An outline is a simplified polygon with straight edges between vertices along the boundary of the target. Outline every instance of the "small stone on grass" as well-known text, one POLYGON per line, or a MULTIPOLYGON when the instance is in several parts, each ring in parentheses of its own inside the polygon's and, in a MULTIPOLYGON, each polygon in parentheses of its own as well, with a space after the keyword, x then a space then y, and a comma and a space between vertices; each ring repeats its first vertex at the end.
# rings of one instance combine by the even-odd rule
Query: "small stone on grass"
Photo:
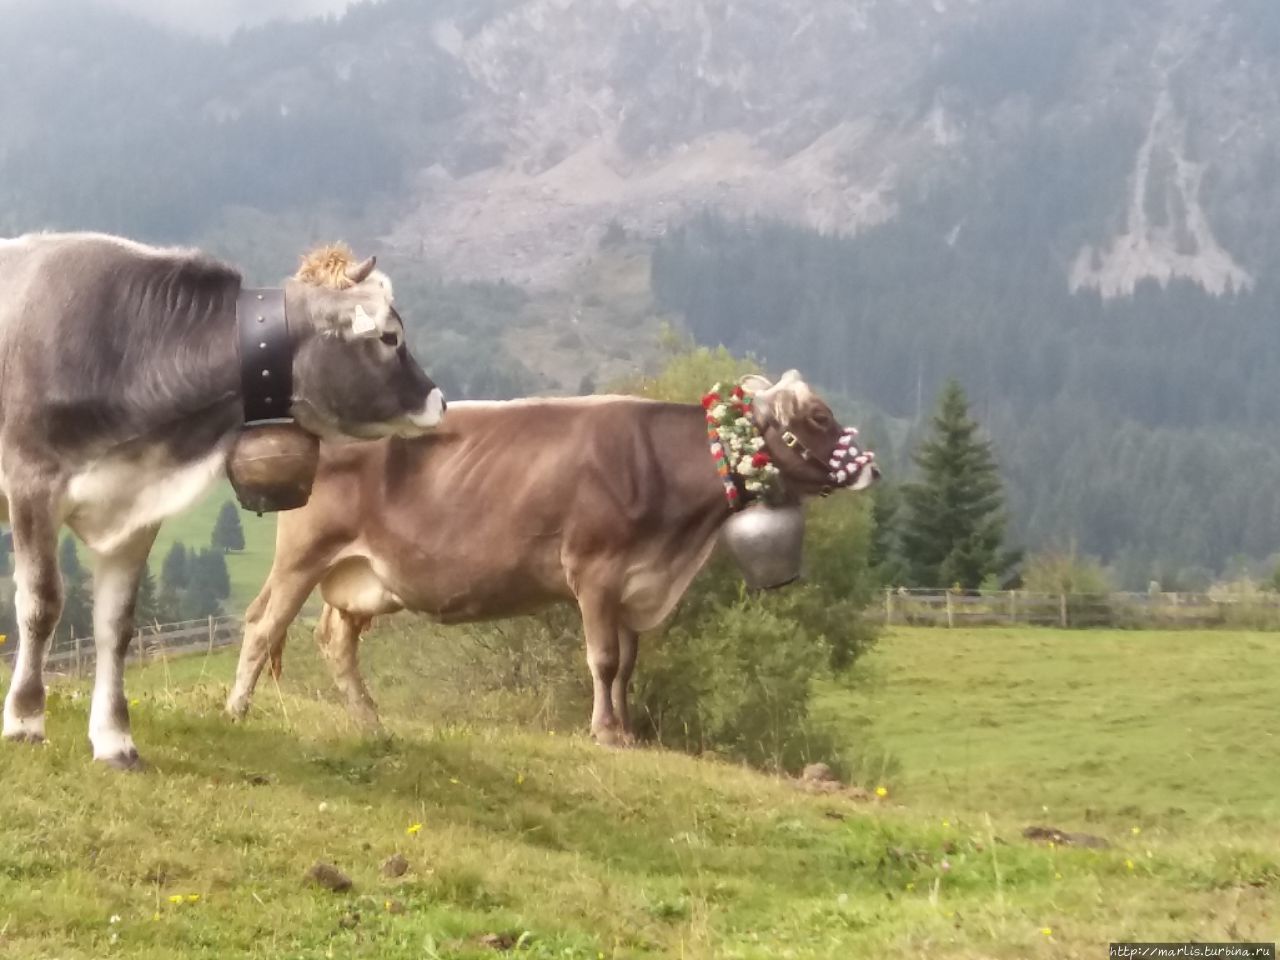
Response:
POLYGON ((381 866, 381 872, 384 877, 391 878, 398 878, 403 876, 409 869, 409 864, 407 860, 401 853, 397 852, 383 862, 381 866))
POLYGON ((306 872, 306 879, 316 885, 336 893, 346 892, 352 888, 353 884, 351 879, 334 865, 319 860, 306 872))

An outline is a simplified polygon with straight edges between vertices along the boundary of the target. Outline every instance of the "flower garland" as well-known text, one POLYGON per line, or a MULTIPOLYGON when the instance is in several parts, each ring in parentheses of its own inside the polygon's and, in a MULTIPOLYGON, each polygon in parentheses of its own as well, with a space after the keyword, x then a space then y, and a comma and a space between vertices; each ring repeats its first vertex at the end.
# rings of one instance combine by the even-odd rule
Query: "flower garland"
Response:
POLYGON ((736 478, 740 478, 746 491, 758 498, 770 500, 782 489, 781 473, 772 461, 763 438, 755 424, 752 408, 752 397, 739 385, 726 392, 718 382, 701 400, 705 411, 711 452, 731 507, 735 509, 744 506, 736 478))

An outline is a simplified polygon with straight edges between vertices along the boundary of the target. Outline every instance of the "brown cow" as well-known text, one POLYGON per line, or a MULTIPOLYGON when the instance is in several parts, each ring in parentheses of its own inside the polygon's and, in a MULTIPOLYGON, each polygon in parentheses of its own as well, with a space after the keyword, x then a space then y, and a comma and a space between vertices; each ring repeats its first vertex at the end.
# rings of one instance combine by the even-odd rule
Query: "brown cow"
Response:
MULTIPOLYGON (((711 456, 705 414, 701 407, 620 397, 452 404, 444 428, 428 438, 325 446, 309 505, 280 515, 275 559, 267 582, 249 608, 235 685, 226 707, 233 717, 244 717, 257 679, 270 656, 277 671, 287 628, 317 584, 326 602, 316 634, 352 716, 364 726, 377 728, 378 713, 358 670, 357 649, 360 634, 373 617, 405 609, 429 614, 447 624, 523 615, 556 601, 575 601, 581 612, 595 693, 591 732, 604 744, 630 738, 627 696, 640 632, 654 628, 669 614, 715 546, 718 531, 731 514, 729 497, 711 456)), ((879 476, 869 456, 850 446, 851 435, 793 370, 775 384, 756 376, 742 382, 754 396, 754 424, 779 471, 786 497, 795 501, 837 487, 864 489, 879 476)))

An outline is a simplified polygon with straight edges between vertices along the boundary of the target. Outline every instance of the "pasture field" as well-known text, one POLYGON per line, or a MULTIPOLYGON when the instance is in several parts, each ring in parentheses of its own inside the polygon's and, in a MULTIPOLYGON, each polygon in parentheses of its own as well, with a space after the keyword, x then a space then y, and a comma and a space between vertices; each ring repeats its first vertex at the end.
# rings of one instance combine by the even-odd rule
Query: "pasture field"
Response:
POLYGON ((280 688, 265 679, 249 722, 233 726, 219 714, 235 653, 149 664, 130 676, 136 733, 152 767, 138 775, 95 769, 85 747, 86 686, 59 685, 50 700, 50 746, 0 750, 0 957, 475 957, 586 958, 1105 957, 1107 941, 1123 939, 1275 940, 1280 925, 1280 827, 1276 819, 1280 766, 1274 719, 1280 634, 890 630, 866 662, 865 680, 852 689, 824 688, 820 708, 859 749, 863 785, 886 787, 883 800, 807 794, 781 778, 651 749, 605 752, 575 733, 499 721, 503 705, 435 696, 414 679, 414 652, 380 633, 367 644, 368 673, 393 737, 363 740, 348 727, 306 637, 293 641, 280 688), (1109 839, 1106 850, 1033 844, 1020 835, 1033 822, 1109 839), (338 894, 309 885, 303 875, 317 859, 335 863, 355 884, 338 894), (410 866, 401 878, 384 877, 378 866, 399 851, 410 866))

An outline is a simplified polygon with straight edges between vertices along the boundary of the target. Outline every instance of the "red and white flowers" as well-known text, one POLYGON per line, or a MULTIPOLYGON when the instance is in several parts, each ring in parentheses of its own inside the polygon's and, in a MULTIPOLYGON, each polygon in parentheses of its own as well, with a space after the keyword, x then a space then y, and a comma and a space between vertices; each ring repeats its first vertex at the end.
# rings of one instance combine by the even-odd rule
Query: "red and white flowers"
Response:
POLYGON ((706 415, 710 448, 731 506, 736 508, 742 506, 738 483, 752 496, 768 500, 781 490, 781 473, 772 462, 763 437, 756 426, 752 411, 752 399, 739 384, 727 391, 718 383, 701 399, 706 415))

